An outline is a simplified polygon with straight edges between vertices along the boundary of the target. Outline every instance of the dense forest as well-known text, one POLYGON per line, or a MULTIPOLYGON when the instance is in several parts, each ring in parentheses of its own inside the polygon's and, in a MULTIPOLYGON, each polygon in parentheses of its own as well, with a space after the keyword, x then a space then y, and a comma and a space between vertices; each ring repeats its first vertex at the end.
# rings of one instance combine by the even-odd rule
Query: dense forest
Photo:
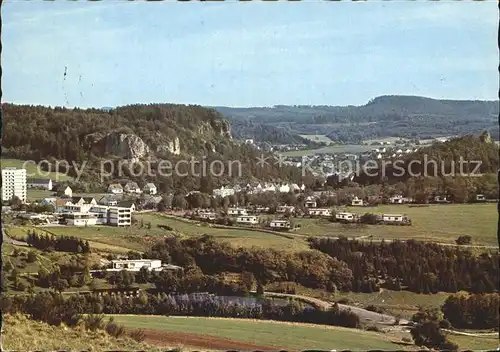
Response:
MULTIPOLYGON (((93 109, 69 109, 57 107, 29 106, 2 104, 3 131, 2 138, 2 156, 29 160, 63 160, 80 165, 86 161, 85 171, 81 181, 88 183, 97 182, 100 178, 99 169, 102 158, 106 157, 114 163, 113 173, 108 182, 118 178, 131 179, 142 184, 153 179, 160 183, 164 182, 164 188, 170 190, 180 187, 191 189, 199 188, 201 180, 199 171, 192 172, 191 165, 180 163, 178 170, 169 177, 148 177, 143 174, 138 176, 133 165, 116 166, 122 158, 102 151, 104 147, 121 153, 124 149, 133 147, 143 152, 144 156, 167 160, 174 166, 179 161, 196 157, 198 161, 205 160, 207 166, 216 160, 221 160, 226 167, 222 175, 208 180, 211 187, 215 187, 237 178, 247 182, 256 178, 266 180, 293 180, 300 183, 301 171, 288 166, 278 167, 271 161, 263 167, 256 164, 261 153, 248 146, 238 144, 232 141, 229 124, 217 111, 197 106, 163 104, 135 105, 120 107, 111 110, 93 109), (100 141, 112 133, 119 137, 111 140, 119 145, 105 145, 101 148, 100 141), (123 136, 137 136, 141 139, 132 139, 129 145, 124 147, 118 143, 124 140, 123 136), (241 167, 236 166, 230 175, 228 164, 231 160, 241 162, 241 167)), ((215 164, 214 173, 218 174, 223 169, 219 164, 215 164)), ((69 174, 76 175, 75 170, 70 167, 69 174)), ((152 170, 159 170, 152 161, 152 170)))
POLYGON ((442 100, 413 96, 380 96, 361 106, 280 106, 256 108, 238 108, 216 107, 223 115, 233 120, 247 120, 284 129, 289 133, 302 134, 317 134, 326 135, 334 141, 350 143, 358 143, 363 140, 384 137, 402 137, 423 139, 445 135, 462 135, 468 133, 478 133, 486 129, 494 136, 499 136, 498 123, 498 102, 490 101, 464 101, 442 100))
POLYGON ((310 248, 321 251, 347 264, 352 273, 353 281, 353 290, 372 292, 377 291, 380 286, 395 290, 406 290, 418 293, 457 292, 461 290, 478 293, 483 292, 498 292, 499 262, 498 253, 485 252, 477 256, 470 250, 457 247, 447 247, 434 243, 421 242, 412 240, 375 243, 356 241, 350 241, 345 238, 338 239, 318 238, 309 238, 310 248))

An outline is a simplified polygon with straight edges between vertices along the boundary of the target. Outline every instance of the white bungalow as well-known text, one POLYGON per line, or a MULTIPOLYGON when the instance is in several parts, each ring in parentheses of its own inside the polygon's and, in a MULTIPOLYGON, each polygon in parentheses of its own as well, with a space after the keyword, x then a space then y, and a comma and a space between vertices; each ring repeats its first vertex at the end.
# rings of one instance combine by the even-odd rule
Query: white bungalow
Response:
POLYGON ((241 208, 228 208, 227 213, 230 216, 247 216, 248 214, 248 213, 247 209, 241 208))
POLYGON ((335 216, 337 221, 342 222, 353 222, 357 221, 358 217, 358 215, 353 213, 341 212, 343 213, 337 213, 335 216))
POLYGON ((108 187, 108 192, 114 194, 123 194, 124 191, 122 186, 118 183, 114 183, 116 184, 110 184, 108 187))
POLYGON ((354 197, 351 203, 352 206, 363 206, 364 204, 363 200, 358 198, 357 196, 355 197, 354 197))
POLYGON ((391 197, 389 200, 391 204, 403 204, 408 203, 412 200, 410 198, 404 197, 400 195, 398 195, 391 197))
POLYGON ((273 220, 269 223, 269 227, 273 229, 289 229, 291 228, 291 224, 289 221, 283 220, 273 220))
POLYGON ((290 186, 288 184, 284 184, 279 187, 279 192, 282 193, 289 193, 290 191, 290 186))
POLYGON ((331 210, 326 208, 311 208, 309 209, 308 210, 308 215, 311 216, 322 216, 326 217, 331 216, 331 210))
POLYGON ((388 224, 403 224, 408 225, 406 224, 411 224, 411 220, 410 219, 407 215, 403 214, 382 214, 382 222, 388 224))
POLYGON ((201 212, 197 215, 203 220, 210 220, 212 221, 216 219, 216 213, 212 212, 201 212))
POLYGON ((238 218, 237 216, 236 222, 242 224, 258 224, 259 220, 260 219, 256 216, 239 216, 238 218))
POLYGON ((295 207, 294 206, 282 205, 276 207, 276 212, 279 213, 286 213, 288 212, 293 213, 295 211, 295 207))
POLYGON ((143 188, 143 192, 150 195, 154 195, 157 194, 157 186, 152 183, 146 183, 146 184, 143 188))

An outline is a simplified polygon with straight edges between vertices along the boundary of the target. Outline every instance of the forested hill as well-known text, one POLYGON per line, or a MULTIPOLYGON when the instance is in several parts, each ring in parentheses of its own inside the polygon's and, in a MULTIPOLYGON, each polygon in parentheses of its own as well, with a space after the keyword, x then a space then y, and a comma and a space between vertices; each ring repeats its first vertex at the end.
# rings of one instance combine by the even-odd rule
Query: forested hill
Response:
MULTIPOLYGON (((84 161, 98 163, 101 158, 142 160, 150 157, 166 159, 174 163, 181 159, 188 160, 192 157, 204 157, 208 164, 215 159, 224 162, 241 161, 245 181, 254 177, 277 180, 294 180, 299 183, 302 171, 285 167, 278 168, 270 162, 264 169, 256 165, 260 153, 248 146, 236 144, 232 138, 230 124, 215 110, 193 105, 192 106, 167 104, 132 105, 114 108, 109 110, 99 109, 72 109, 6 104, 2 104, 3 131, 2 136, 2 155, 27 160, 57 159, 80 163, 84 161)), ((177 184, 196 189, 196 177, 190 179, 173 177, 168 181, 171 187, 177 184)), ((224 177, 215 178, 210 187, 227 181, 224 177)))
POLYGON ((413 96, 380 96, 361 106, 284 106, 245 108, 216 107, 224 116, 234 121, 239 120, 250 120, 254 122, 286 129, 293 133, 300 134, 326 134, 333 140, 348 142, 358 142, 363 139, 392 136, 425 138, 445 135, 461 135, 469 133, 479 133, 487 129, 493 136, 498 136, 498 115, 499 109, 497 101, 442 100, 413 96))

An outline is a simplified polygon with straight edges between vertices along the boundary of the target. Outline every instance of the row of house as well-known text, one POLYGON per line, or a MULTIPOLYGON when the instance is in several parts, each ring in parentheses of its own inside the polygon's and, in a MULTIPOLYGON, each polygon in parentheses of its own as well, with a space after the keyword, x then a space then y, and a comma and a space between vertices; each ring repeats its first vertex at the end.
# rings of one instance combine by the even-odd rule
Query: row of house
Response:
MULTIPOLYGON (((411 219, 407 215, 403 214, 381 214, 377 216, 377 221, 382 223, 391 224, 411 224, 411 219)), ((348 223, 352 223, 359 222, 362 216, 359 214, 347 212, 340 212, 335 215, 336 220, 340 222, 348 223)))
MULTIPOLYGON (((238 211, 235 210, 233 213, 234 214, 238 213, 236 219, 236 223, 246 225, 255 225, 259 223, 259 216, 253 215, 248 215, 245 209, 237 209, 238 211)), ((269 223, 269 227, 273 229, 290 229, 291 225, 290 221, 286 220, 278 220, 274 219, 269 223)), ((212 221, 216 220, 217 216, 216 212, 199 212, 198 215, 201 220, 212 221)))
POLYGON ((245 186, 236 185, 232 187, 230 186, 223 186, 217 189, 214 189, 212 193, 214 197, 223 197, 231 196, 237 193, 241 192, 245 192, 251 194, 255 194, 265 192, 277 192, 281 193, 300 192, 305 190, 305 185, 303 184, 300 186, 294 183, 290 184, 286 183, 266 183, 262 184, 260 183, 256 185, 252 185, 248 184, 245 186))
POLYGON ((152 183, 146 183, 142 189, 138 185, 136 182, 130 182, 125 183, 124 185, 118 183, 113 183, 108 186, 108 193, 117 194, 130 193, 135 194, 139 194, 146 193, 144 194, 154 195, 158 193, 156 185, 152 183))

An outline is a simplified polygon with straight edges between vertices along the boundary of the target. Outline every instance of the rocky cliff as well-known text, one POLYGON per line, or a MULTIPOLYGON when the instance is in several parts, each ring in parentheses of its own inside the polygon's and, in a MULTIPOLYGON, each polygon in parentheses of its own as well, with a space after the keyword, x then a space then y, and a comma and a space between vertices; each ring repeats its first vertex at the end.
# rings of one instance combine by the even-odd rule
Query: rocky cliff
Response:
POLYGON ((175 137, 174 139, 170 141, 165 144, 158 145, 156 148, 156 152, 167 152, 171 153, 175 155, 180 155, 181 152, 180 143, 179 137, 175 137))
POLYGON ((111 132, 103 136, 101 135, 94 135, 88 136, 87 141, 90 145, 93 154, 104 156, 107 155, 111 155, 120 157, 124 159, 135 161, 144 158, 150 154, 150 148, 141 138, 136 135, 117 132, 111 132))

